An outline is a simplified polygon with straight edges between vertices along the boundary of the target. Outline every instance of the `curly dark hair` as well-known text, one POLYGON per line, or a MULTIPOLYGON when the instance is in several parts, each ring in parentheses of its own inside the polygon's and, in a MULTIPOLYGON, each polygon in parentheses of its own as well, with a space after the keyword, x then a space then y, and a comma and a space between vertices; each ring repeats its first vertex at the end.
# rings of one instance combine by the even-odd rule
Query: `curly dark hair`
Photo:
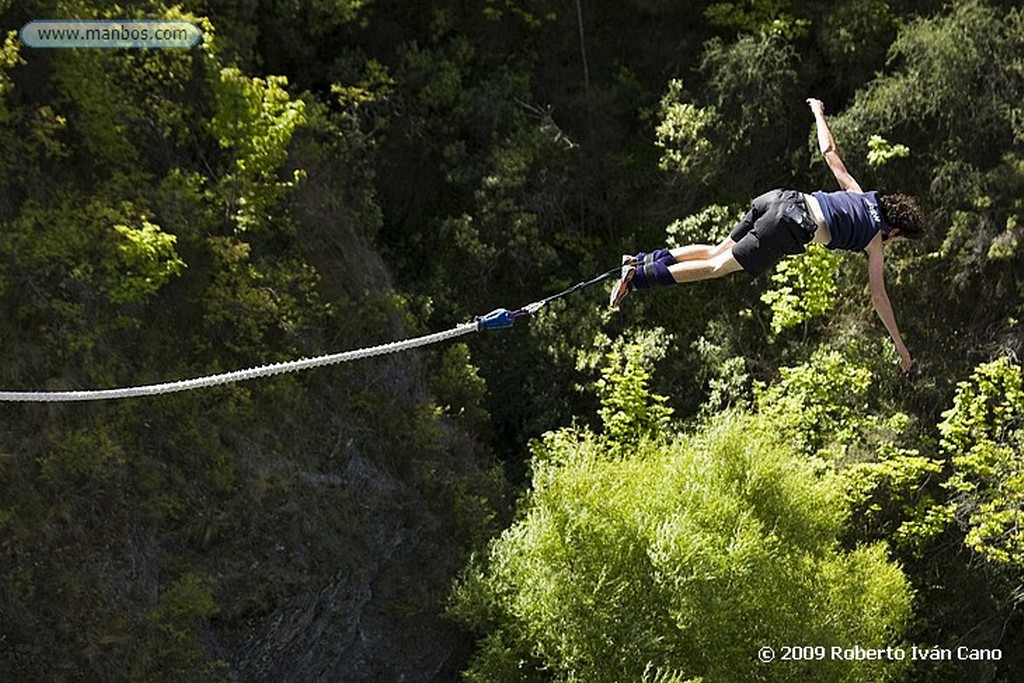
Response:
POLYGON ((922 212, 915 198, 911 196, 899 193, 880 195, 879 200, 886 219, 891 228, 898 229, 901 237, 912 238, 920 237, 923 231, 923 219, 922 212))

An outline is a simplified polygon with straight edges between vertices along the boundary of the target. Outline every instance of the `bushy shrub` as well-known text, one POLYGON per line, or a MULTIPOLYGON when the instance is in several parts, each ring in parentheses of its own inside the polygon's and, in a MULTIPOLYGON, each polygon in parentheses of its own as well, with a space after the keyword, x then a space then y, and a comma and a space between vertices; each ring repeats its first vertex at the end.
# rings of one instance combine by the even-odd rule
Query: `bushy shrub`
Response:
MULTIPOLYGON (((702 679, 720 681, 775 680, 882 680, 895 672, 892 663, 873 661, 759 662, 758 648, 796 643, 849 647, 883 647, 897 639, 910 612, 910 590, 900 569, 887 561, 883 545, 843 549, 838 542, 847 512, 837 479, 782 439, 776 426, 764 416, 725 411, 712 419, 700 433, 670 437, 664 432, 607 430, 601 437, 581 428, 550 433, 533 448, 533 487, 521 504, 519 520, 491 545, 486 561, 472 567, 457 592, 454 613, 486 634, 466 676, 470 681, 626 681, 702 679)), ((645 399, 646 380, 626 372, 607 381, 626 385, 633 400, 645 399)))

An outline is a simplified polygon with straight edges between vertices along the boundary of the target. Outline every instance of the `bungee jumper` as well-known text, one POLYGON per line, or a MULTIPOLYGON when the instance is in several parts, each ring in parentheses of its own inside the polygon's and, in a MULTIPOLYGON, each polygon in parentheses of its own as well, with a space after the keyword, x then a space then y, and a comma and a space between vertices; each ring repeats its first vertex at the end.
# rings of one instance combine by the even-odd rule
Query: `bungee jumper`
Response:
POLYGON ((623 256, 620 278, 611 291, 610 305, 616 308, 629 291, 716 278, 742 270, 755 277, 775 267, 785 256, 802 253, 809 242, 817 242, 832 250, 862 251, 866 254, 870 288, 873 306, 893 341, 904 373, 912 370, 913 360, 902 339, 884 283, 884 247, 898 239, 919 237, 921 233, 921 213, 915 198, 902 194, 880 194, 876 191, 865 192, 849 172, 839 154, 824 114, 824 104, 810 97, 807 102, 814 116, 819 149, 840 187, 841 191, 804 193, 796 190, 776 189, 754 198, 750 209, 725 239, 716 245, 696 244, 623 256))

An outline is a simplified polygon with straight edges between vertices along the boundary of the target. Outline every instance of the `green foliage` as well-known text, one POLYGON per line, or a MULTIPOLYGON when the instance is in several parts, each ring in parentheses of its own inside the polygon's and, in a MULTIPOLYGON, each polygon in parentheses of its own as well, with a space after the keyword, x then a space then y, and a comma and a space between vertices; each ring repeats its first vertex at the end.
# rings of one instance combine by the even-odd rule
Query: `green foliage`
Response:
POLYGON ((769 305, 772 312, 771 329, 776 335, 811 319, 827 314, 834 308, 838 291, 836 277, 842 258, 840 254, 832 252, 817 244, 810 244, 804 254, 784 259, 770 278, 777 286, 761 294, 761 301, 769 305))
POLYGON ((666 229, 668 245, 672 248, 688 244, 717 243, 727 236, 735 224, 742 216, 743 212, 724 206, 712 204, 706 207, 698 212, 672 222, 666 229))
POLYGON ((895 158, 904 158, 910 155, 910 149, 904 145, 900 144, 893 145, 880 135, 872 135, 868 141, 868 146, 867 161, 870 166, 880 166, 895 158))
POLYGON ((320 30, 325 30, 324 22, 328 27, 338 23, 352 21, 363 7, 372 0, 307 0, 303 4, 303 9, 313 14, 309 17, 312 23, 321 25, 320 30))
POLYGON ((887 538, 903 551, 913 551, 943 526, 936 527, 936 504, 942 498, 939 484, 945 471, 943 464, 922 445, 913 416, 889 407, 880 407, 870 389, 880 378, 865 363, 878 353, 872 348, 860 348, 855 341, 840 352, 821 345, 808 361, 795 367, 781 367, 778 381, 767 387, 755 387, 755 405, 758 412, 772 423, 790 443, 810 454, 818 454, 834 472, 851 511, 850 532, 860 538, 887 538))
POLYGON ((38 297, 19 301, 20 314, 27 318, 40 317, 39 331, 59 343, 66 353, 89 350, 97 340, 114 329, 138 325, 137 311, 120 308, 125 303, 141 303, 151 297, 184 266, 173 247, 175 237, 162 232, 141 215, 145 215, 130 201, 108 203, 101 197, 87 198, 81 194, 70 192, 44 202, 26 201, 7 231, 10 239, 3 250, 11 261, 11 274, 30 272, 42 286, 38 297), (143 228, 137 230, 126 226, 142 224, 143 228), (118 307, 108 309, 104 301, 118 307))
POLYGON ((91 424, 89 428, 68 432, 40 462, 40 473, 43 480, 59 486, 67 482, 74 482, 80 485, 85 485, 102 481, 106 478, 114 475, 125 462, 125 454, 122 447, 112 439, 110 428, 91 424))
POLYGON ((716 412, 738 405, 743 405, 748 402, 750 390, 750 376, 747 374, 745 360, 737 356, 729 359, 718 368, 717 376, 710 381, 710 390, 707 403, 707 411, 716 412))
MULTIPOLYGON (((601 377, 596 383, 597 392, 601 400, 601 407, 598 412, 603 424, 604 432, 610 443, 626 445, 643 438, 658 438, 666 429, 673 410, 666 406, 667 398, 650 392, 647 386, 650 378, 649 366, 652 356, 652 342, 666 344, 671 342, 670 338, 660 338, 655 334, 610 351, 601 370, 601 377)), ((654 354, 664 354, 663 348, 654 351, 654 354)))
POLYGON ((970 548, 996 563, 1024 566, 1024 451, 1024 383, 1021 368, 1003 357, 995 361, 979 365, 969 381, 959 383, 952 407, 944 413, 939 427, 942 448, 952 461, 953 475, 943 484, 952 494, 951 511, 955 511, 956 518, 968 531, 965 541, 970 548))
POLYGON ((5 100, 6 96, 12 85, 9 77, 6 72, 24 61, 19 54, 20 41, 15 30, 7 33, 2 47, 0 47, 0 124, 5 122, 9 114, 5 100))
POLYGON ((153 639, 149 675, 161 680, 182 680, 181 673, 203 671, 209 676, 215 671, 212 665, 204 665, 205 655, 198 628, 217 612, 213 594, 208 581, 194 573, 188 573, 170 584, 161 594, 150 615, 159 636, 153 639))
POLYGON ((756 409, 771 421, 798 449, 810 454, 828 445, 841 449, 858 438, 869 418, 865 413, 867 393, 872 381, 872 372, 840 352, 823 346, 815 350, 808 361, 797 366, 780 368, 780 381, 756 392, 756 409))
POLYGON ((54 159, 66 158, 69 152, 64 141, 67 131, 68 118, 57 114, 49 105, 45 105, 36 110, 35 123, 33 133, 36 140, 40 145, 45 156, 54 159))
POLYGON ((965 251, 970 250, 974 245, 980 222, 975 212, 955 211, 950 218, 950 224, 939 251, 940 255, 948 258, 957 256, 965 251))
POLYGON ((506 13, 510 14, 518 18, 528 25, 536 27, 540 25, 542 21, 550 21, 554 19, 554 12, 550 10, 550 5, 544 0, 529 0, 525 1, 519 0, 486 0, 483 10, 484 16, 490 21, 499 21, 503 19, 506 13))
POLYGON ((1006 218, 1005 230, 992 241, 986 257, 991 261, 1009 260, 1018 256, 1022 233, 1021 222, 1017 216, 1010 216, 1006 218))
POLYGON ((766 34, 759 36, 744 35, 731 44, 716 38, 707 44, 701 62, 701 70, 707 77, 705 101, 717 114, 720 124, 712 137, 718 163, 725 164, 718 182, 728 182, 727 190, 737 195, 747 197, 779 184, 780 161, 791 157, 791 131, 799 111, 790 104, 806 96, 801 90, 797 69, 797 56, 792 44, 783 37, 766 34))
POLYGON ((523 133, 521 138, 495 145, 474 195, 475 212, 446 219, 440 228, 451 250, 458 255, 465 268, 474 265, 476 270, 486 272, 494 261, 509 263, 513 267, 542 268, 556 261, 556 253, 543 237, 542 228, 543 215, 528 208, 532 201, 547 199, 545 189, 537 186, 537 180, 530 176, 550 143, 533 131, 523 133))
POLYGON ((431 374, 434 379, 433 386, 437 401, 445 413, 464 421, 466 425, 479 430, 485 429, 488 416, 484 407, 486 390, 486 384, 479 374, 479 370, 473 363, 469 349, 465 344, 455 343, 441 350, 436 365, 431 374))
POLYGON ((138 143, 132 140, 131 131, 146 117, 142 107, 132 96, 132 81, 123 81, 117 77, 117 68, 109 64, 104 51, 83 50, 73 52, 61 49, 54 62, 55 76, 74 114, 72 118, 75 129, 81 133, 83 145, 91 157, 103 165, 123 169, 139 159, 138 143))
POLYGON ((267 211, 289 191, 302 176, 301 170, 293 171, 291 181, 277 181, 275 175, 286 157, 288 145, 295 131, 306 122, 305 103, 301 100, 292 100, 286 90, 287 78, 280 76, 270 76, 265 79, 244 76, 238 68, 229 67, 220 69, 218 78, 213 82, 215 112, 209 123, 210 131, 221 147, 231 151, 233 168, 220 184, 220 191, 226 195, 227 200, 236 206, 235 220, 239 230, 245 231, 267 223, 267 211))
POLYGON ((265 177, 275 172, 287 155, 287 146, 296 128, 304 123, 304 102, 291 100, 286 90, 287 77, 271 76, 265 79, 245 77, 237 68, 229 67, 221 69, 215 90, 216 112, 210 122, 211 130, 222 147, 233 150, 236 155, 234 162, 238 171, 258 177, 265 177))
MULTIPOLYGON (((145 173, 166 160, 169 149, 176 145, 196 145, 192 127, 185 124, 195 113, 196 89, 186 87, 196 75, 195 67, 204 60, 211 44, 206 43, 198 50, 54 50, 51 66, 54 96, 44 102, 61 118, 67 120, 78 150, 86 152, 81 161, 83 168, 95 171, 99 177, 108 172, 119 174, 124 185, 140 191, 149 180, 145 173)), ((209 23, 177 8, 167 8, 160 2, 146 3, 147 7, 110 4, 102 7, 60 2, 54 16, 69 16, 83 19, 168 18, 192 22, 204 30, 204 39, 212 39, 209 23)))
MULTIPOLYGON (((874 535, 886 534, 898 548, 909 550, 921 547, 922 542, 932 537, 945 526, 937 512, 933 482, 940 480, 943 470, 942 463, 914 449, 897 446, 893 440, 885 440, 874 446, 872 460, 851 463, 841 471, 849 502, 855 513, 860 528, 874 535)), ((896 415, 892 421, 905 416, 896 415)))
POLYGON ((705 10, 705 15, 711 25, 752 33, 780 35, 788 39, 798 38, 805 34, 810 22, 804 19, 798 19, 786 12, 791 4, 789 0, 747 0, 743 2, 711 2, 705 10))
POLYGON ((712 156, 713 144, 708 138, 709 130, 717 123, 717 113, 713 107, 701 108, 689 102, 682 101, 683 95, 682 81, 674 79, 669 82, 668 90, 661 100, 660 113, 660 122, 656 129, 656 145, 663 150, 659 164, 662 169, 676 172, 682 175, 699 174, 705 170, 712 156))
POLYGON ((829 92, 852 93, 873 79, 883 68, 889 47, 896 35, 898 26, 902 21, 897 7, 887 0, 837 0, 829 4, 829 12, 813 12, 811 24, 811 32, 815 39, 815 48, 823 53, 825 64, 814 70, 816 77, 829 82, 829 92))
MULTIPOLYGON (((365 73, 360 77, 358 84, 352 85, 332 84, 331 89, 332 94, 337 96, 339 104, 343 107, 358 114, 360 109, 370 109, 372 105, 384 102, 391 96, 395 88, 396 82, 385 65, 371 58, 364 66, 365 73)), ((372 125, 374 129, 383 129, 387 124, 387 117, 375 116, 372 125)))
POLYGON ((915 116, 919 126, 934 126, 932 134, 947 135, 966 118, 973 122, 971 135, 958 141, 962 145, 977 145, 980 153, 993 141, 991 136, 1007 126, 1010 112, 1005 109, 1012 91, 1003 86, 1002 73, 1017 87, 1021 74, 1016 73, 1020 46, 1020 30, 1024 17, 1018 7, 1001 16, 994 6, 978 0, 970 0, 953 5, 949 14, 934 18, 923 18, 902 30, 890 49, 890 59, 903 67, 892 78, 877 81, 865 94, 880 103, 894 107, 890 114, 896 120, 915 116), (976 73, 986 70, 995 81, 976 79, 976 73))
POLYGON ((471 681, 549 680, 558 681, 638 681, 660 676, 722 681, 763 680, 878 680, 895 672, 877 662, 777 662, 766 668, 755 660, 758 647, 795 642, 878 647, 897 639, 909 614, 910 592, 901 571, 887 561, 880 545, 842 552, 835 540, 846 514, 832 478, 820 475, 806 458, 777 439, 774 425, 760 418, 727 412, 705 427, 704 434, 681 438, 667 447, 643 438, 632 442, 628 459, 609 457, 605 439, 570 431, 549 434, 535 451, 533 489, 522 505, 521 518, 490 547, 486 567, 474 570, 459 589, 455 613, 488 632, 466 676, 471 681))
POLYGON ((275 256, 253 255, 252 244, 230 237, 210 237, 207 244, 211 254, 216 259, 217 269, 204 297, 205 322, 218 338, 226 340, 223 345, 244 357, 268 360, 268 340, 284 338, 297 342, 308 329, 322 325, 330 310, 317 291, 319 275, 312 266, 299 260, 275 256))
POLYGON ((133 228, 126 225, 115 225, 114 230, 122 238, 117 247, 117 261, 107 264, 109 269, 124 273, 109 290, 112 303, 141 302, 154 294, 171 279, 179 275, 186 266, 173 248, 177 240, 176 236, 163 232, 160 227, 142 218, 140 228, 133 228))

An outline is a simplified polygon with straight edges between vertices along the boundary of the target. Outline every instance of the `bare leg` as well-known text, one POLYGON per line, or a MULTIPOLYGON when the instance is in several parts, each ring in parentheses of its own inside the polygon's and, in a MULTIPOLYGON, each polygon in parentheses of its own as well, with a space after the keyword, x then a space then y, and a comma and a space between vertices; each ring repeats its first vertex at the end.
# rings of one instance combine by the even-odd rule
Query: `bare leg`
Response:
POLYGON ((711 258, 714 254, 715 246, 703 244, 690 244, 670 250, 677 262, 693 260, 701 260, 711 258))
POLYGON ((696 244, 687 245, 671 250, 673 256, 677 262, 695 260, 704 260, 716 257, 726 251, 729 251, 735 243, 732 239, 728 237, 716 245, 696 244))
POLYGON ((742 270, 742 266, 737 262, 731 252, 732 240, 728 238, 715 248, 716 254, 708 258, 683 260, 669 267, 669 271, 676 282, 691 282, 721 277, 730 273, 742 270))

